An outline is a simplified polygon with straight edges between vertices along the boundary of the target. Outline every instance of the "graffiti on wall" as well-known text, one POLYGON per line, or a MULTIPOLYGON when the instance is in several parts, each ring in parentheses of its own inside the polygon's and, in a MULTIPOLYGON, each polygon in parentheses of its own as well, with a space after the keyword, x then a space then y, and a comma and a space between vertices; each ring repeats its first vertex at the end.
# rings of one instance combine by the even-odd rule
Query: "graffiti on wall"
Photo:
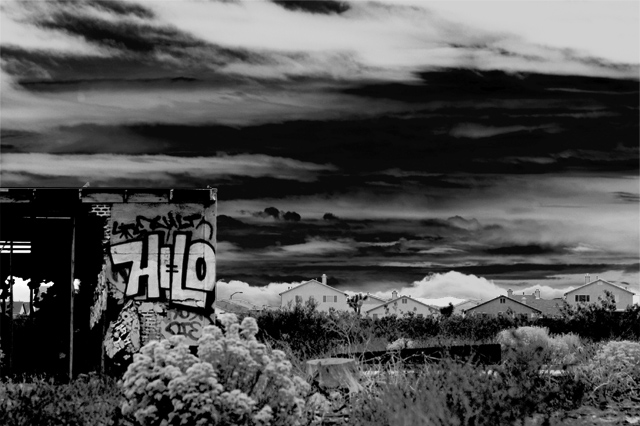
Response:
POLYGON ((119 353, 125 351, 124 359, 128 358, 140 349, 140 323, 136 305, 130 300, 123 308, 117 320, 109 327, 104 340, 106 355, 113 359, 119 353))
POLYGON ((197 344, 198 339, 201 337, 204 326, 208 325, 209 321, 201 315, 191 312, 176 310, 169 310, 161 324, 161 329, 162 337, 169 339, 168 338, 174 335, 182 335, 186 337, 188 342, 193 345, 197 344))
POLYGON ((216 280, 215 223, 215 208, 193 204, 141 204, 115 204, 112 208, 110 223, 111 235, 109 247, 109 259, 112 281, 116 295, 125 300, 130 299, 142 301, 165 301, 173 304, 191 308, 208 309, 212 303, 216 280))

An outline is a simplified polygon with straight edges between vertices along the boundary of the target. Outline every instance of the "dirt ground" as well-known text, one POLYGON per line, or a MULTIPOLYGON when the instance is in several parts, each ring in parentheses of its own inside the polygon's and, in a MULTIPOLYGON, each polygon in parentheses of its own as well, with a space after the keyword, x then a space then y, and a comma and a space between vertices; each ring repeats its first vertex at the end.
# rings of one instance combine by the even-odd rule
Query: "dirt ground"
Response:
MULTIPOLYGON (((621 403, 610 403, 605 407, 600 407, 584 406, 574 410, 552 417, 550 424, 552 426, 602 426, 606 425, 615 426, 625 426, 636 425, 640 426, 640 401, 628 401, 621 403)), ((543 426, 544 422, 541 416, 535 416, 525 421, 525 426, 543 426)))

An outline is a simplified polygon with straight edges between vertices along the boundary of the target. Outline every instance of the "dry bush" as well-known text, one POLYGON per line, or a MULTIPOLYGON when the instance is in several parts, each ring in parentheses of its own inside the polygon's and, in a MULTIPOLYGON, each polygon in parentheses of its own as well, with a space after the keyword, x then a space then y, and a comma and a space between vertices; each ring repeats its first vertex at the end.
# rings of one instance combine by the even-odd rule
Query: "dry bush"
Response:
POLYGON ((601 403, 605 400, 614 400, 618 401, 630 399, 637 401, 640 397, 640 342, 624 341, 611 341, 605 344, 599 345, 593 358, 584 365, 578 369, 578 373, 590 382, 592 390, 590 394, 590 401, 601 403))

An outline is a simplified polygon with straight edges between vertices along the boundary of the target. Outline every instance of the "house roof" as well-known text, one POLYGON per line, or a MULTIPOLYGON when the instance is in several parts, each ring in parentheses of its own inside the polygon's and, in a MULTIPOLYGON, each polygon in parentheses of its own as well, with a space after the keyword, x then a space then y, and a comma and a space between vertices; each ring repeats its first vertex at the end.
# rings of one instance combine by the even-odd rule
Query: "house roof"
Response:
POLYGON ((569 294, 585 288, 586 287, 590 286, 598 282, 601 282, 609 285, 614 287, 618 289, 629 293, 633 295, 635 294, 634 292, 630 291, 627 289, 621 287, 602 279, 596 279, 577 288, 564 293, 565 296, 569 294))
POLYGON ((418 300, 419 299, 412 298, 408 296, 400 296, 398 297, 390 300, 385 303, 378 305, 367 310, 366 312, 371 312, 371 311, 390 304, 395 302, 401 299, 406 298, 415 302, 419 304, 427 307, 432 310, 437 311, 439 312, 439 308, 426 304, 418 300))
POLYGON ((564 304, 563 298, 549 299, 541 299, 543 298, 536 299, 535 295, 522 295, 520 296, 512 295, 511 299, 516 301, 520 301, 525 297, 526 305, 534 307, 538 309, 545 315, 556 315, 560 313, 560 306, 564 304))
POLYGON ((278 295, 282 295, 286 293, 300 288, 311 283, 313 283, 318 284, 327 288, 333 290, 346 296, 347 296, 347 294, 337 289, 327 285, 320 282, 315 279, 314 279, 307 281, 297 286, 291 288, 281 293, 278 295))
POLYGON ((505 295, 501 296, 499 296, 477 305, 468 309, 467 308, 467 312, 474 310, 482 306, 501 298, 504 298, 513 302, 529 308, 538 312, 543 313, 540 309, 518 301, 505 295))
POLYGON ((367 294, 368 298, 373 299, 374 299, 381 302, 382 303, 386 303, 387 301, 388 300, 369 294, 367 294))
POLYGON ((482 300, 480 299, 477 300, 471 299, 468 300, 465 300, 458 303, 454 305, 453 304, 454 308, 467 304, 475 304, 474 306, 478 305, 478 304, 482 303, 482 300))

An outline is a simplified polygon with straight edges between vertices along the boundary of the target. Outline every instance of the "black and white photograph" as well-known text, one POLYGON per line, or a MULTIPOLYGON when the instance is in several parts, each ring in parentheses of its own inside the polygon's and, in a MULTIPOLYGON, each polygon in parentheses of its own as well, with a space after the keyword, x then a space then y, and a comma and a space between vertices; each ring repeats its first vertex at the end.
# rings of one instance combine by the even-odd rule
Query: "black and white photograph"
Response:
POLYGON ((0 425, 391 425, 459 426, 474 425, 640 425, 640 2, 619 0, 1 0, 0 9, 0 425))

